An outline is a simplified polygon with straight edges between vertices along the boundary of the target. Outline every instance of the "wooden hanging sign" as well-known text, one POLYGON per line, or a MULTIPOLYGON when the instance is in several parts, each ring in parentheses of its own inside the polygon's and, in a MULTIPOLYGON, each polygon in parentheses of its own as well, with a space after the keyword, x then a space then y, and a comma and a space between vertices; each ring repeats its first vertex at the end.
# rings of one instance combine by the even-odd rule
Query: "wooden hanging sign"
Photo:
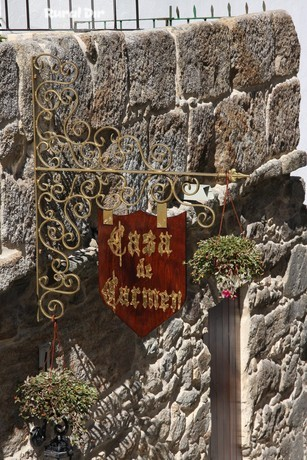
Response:
POLYGON ((99 224, 98 235, 99 257, 99 290, 105 304, 114 311, 114 313, 141 337, 145 336, 179 310, 185 301, 186 293, 186 267, 185 263, 186 231, 186 214, 182 213, 178 216, 167 218, 167 228, 157 228, 157 217, 140 211, 124 216, 113 216, 113 225, 104 224, 103 214, 101 210, 98 217, 99 224))

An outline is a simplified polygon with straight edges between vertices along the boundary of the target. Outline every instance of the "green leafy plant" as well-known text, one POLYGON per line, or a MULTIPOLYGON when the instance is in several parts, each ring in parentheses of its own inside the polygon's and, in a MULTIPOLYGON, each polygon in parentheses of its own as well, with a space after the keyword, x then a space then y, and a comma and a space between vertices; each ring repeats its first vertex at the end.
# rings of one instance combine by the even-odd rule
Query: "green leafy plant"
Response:
POLYGON ((243 237, 231 235, 225 236, 216 236, 199 242, 198 247, 192 258, 188 263, 192 269, 192 277, 195 282, 200 282, 203 278, 207 278, 211 276, 215 277, 218 289, 223 297, 227 297, 234 298, 236 290, 245 283, 250 281, 263 273, 262 256, 260 252, 253 241, 243 237))
POLYGON ((96 388, 88 383, 77 378, 70 369, 56 369, 39 373, 38 375, 29 377, 18 387, 15 402, 20 404, 20 416, 26 420, 37 418, 42 419, 55 424, 61 424, 66 419, 72 431, 72 440, 76 442, 86 431, 84 425, 85 415, 88 414, 91 407, 98 399, 98 392, 96 388))

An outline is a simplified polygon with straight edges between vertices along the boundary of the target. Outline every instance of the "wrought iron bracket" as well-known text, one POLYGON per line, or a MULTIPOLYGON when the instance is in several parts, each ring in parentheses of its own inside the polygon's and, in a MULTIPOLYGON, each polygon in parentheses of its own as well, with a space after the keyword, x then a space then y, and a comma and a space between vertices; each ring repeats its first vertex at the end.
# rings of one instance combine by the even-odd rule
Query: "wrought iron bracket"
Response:
MULTIPOLYGON (((173 169, 173 156, 170 148, 164 144, 153 144, 145 152, 137 138, 131 135, 123 134, 114 126, 106 126, 93 130, 88 122, 78 118, 78 67, 72 62, 64 61, 50 54, 43 54, 33 58, 33 95, 36 220, 36 236, 38 319, 42 316, 52 319, 60 318, 64 314, 66 299, 80 290, 80 277, 71 271, 69 256, 81 247, 85 225, 92 213, 93 205, 103 210, 105 223, 112 223, 112 213, 128 212, 145 206, 148 201, 157 212, 158 226, 162 227, 166 225, 167 204, 175 200, 180 204, 184 203, 183 196, 194 196, 200 189, 203 178, 216 177, 216 173, 208 173, 185 171, 177 171, 173 169), (139 165, 137 169, 129 168, 130 163, 139 165)), ((215 218, 214 210, 203 202, 190 205, 198 209, 197 218, 200 226, 207 228, 213 225, 215 218)), ((233 170, 218 176, 227 177, 231 181, 248 177, 233 170)))

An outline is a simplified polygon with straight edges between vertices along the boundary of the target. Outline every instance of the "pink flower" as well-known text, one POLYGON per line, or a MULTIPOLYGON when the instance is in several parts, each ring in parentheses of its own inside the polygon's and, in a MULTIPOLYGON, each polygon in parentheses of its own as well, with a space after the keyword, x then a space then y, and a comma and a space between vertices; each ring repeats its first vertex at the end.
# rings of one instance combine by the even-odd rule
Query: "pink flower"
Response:
POLYGON ((227 289, 226 289, 222 291, 221 295, 223 298, 227 298, 234 299, 237 297, 236 294, 233 293, 227 289))

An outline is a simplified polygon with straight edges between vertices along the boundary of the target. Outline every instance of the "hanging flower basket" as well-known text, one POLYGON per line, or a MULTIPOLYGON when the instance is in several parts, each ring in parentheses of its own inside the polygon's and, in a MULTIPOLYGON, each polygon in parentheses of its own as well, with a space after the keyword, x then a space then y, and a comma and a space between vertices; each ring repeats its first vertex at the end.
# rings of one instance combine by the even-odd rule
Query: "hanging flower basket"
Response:
POLYGON ((78 439, 85 433, 84 423, 85 415, 88 414, 91 407, 98 399, 98 392, 96 388, 88 383, 77 378, 70 369, 56 369, 42 372, 35 376, 29 377, 18 387, 15 402, 20 404, 20 416, 26 420, 38 418, 50 422, 55 425, 63 424, 63 420, 68 423, 71 429, 71 435, 72 441, 78 443, 78 439))
POLYGON ((237 289, 244 284, 263 273, 262 255, 253 241, 243 237, 231 235, 225 236, 216 236, 199 242, 198 247, 192 258, 188 263, 192 269, 192 277, 194 282, 198 283, 205 278, 214 277, 221 297, 226 298, 235 298, 237 289))

